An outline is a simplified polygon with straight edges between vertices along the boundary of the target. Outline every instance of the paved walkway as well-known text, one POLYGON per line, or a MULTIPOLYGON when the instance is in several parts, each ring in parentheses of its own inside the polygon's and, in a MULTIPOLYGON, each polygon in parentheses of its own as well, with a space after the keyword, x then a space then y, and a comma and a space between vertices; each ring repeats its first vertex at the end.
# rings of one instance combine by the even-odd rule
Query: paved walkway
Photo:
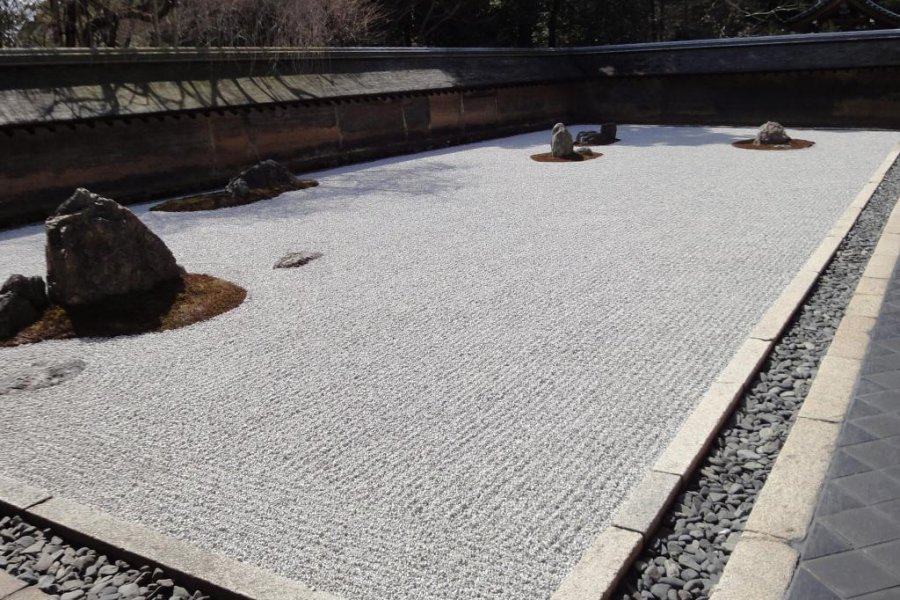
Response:
POLYGON ((871 336, 871 341, 855 391, 848 417, 840 436, 807 541, 801 551, 801 559, 787 596, 787 600, 900 600, 900 270, 895 269, 881 312, 871 336))

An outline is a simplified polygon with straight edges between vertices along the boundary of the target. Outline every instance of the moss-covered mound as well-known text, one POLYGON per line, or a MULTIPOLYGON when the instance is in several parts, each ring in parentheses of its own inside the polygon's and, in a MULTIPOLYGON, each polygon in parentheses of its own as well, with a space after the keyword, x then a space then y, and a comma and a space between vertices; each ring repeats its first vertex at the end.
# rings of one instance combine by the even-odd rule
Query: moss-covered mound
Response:
POLYGON ((248 195, 241 197, 234 196, 226 191, 203 194, 169 200, 151 207, 150 211, 171 212, 185 212, 210 210, 245 205, 273 198, 283 193, 318 186, 318 182, 314 180, 299 180, 293 184, 261 189, 251 190, 248 195))
POLYGON ((0 340, 0 348, 38 342, 46 340, 82 337, 109 337, 172 330, 215 317, 239 306, 246 297, 246 290, 230 282, 203 274, 184 274, 181 278, 158 286, 149 291, 116 296, 88 305, 73 307, 51 304, 36 322, 20 331, 10 339, 0 340))

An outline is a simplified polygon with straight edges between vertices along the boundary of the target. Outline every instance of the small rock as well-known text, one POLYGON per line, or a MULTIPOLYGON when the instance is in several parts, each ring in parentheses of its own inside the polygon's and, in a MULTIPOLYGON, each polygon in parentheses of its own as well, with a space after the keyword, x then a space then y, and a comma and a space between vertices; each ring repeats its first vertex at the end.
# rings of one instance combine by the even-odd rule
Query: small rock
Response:
POLYGON ((667 600, 667 596, 671 586, 662 583, 658 583, 651 586, 650 590, 654 597, 660 600, 667 600))
POLYGON ((276 262, 273 268, 293 268, 302 266, 310 262, 323 256, 322 252, 306 251, 300 251, 287 254, 276 262))
POLYGON ((26 548, 22 550, 22 554, 36 554, 40 553, 46 543, 42 540, 39 540, 34 543, 26 548))

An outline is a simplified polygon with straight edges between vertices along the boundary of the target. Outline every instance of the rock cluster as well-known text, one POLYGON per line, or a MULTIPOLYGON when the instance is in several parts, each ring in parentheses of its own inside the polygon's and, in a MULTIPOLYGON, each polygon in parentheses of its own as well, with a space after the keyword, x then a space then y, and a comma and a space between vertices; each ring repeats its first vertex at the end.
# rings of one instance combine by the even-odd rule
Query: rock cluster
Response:
POLYGON ((254 192, 280 189, 297 185, 298 181, 286 167, 273 160, 265 160, 243 171, 238 175, 230 180, 226 187, 226 192, 236 199, 243 199, 249 197, 254 192))
POLYGON ((50 299, 62 305, 79 305, 92 303, 111 296, 148 290, 164 282, 179 278, 183 273, 167 246, 129 210, 110 199, 103 198, 84 189, 79 189, 45 222, 47 237, 46 253, 48 286, 50 299))
POLYGON ((0 339, 10 338, 23 328, 37 320, 49 303, 43 278, 37 276, 31 277, 16 274, 9 277, 0 289, 0 339))
POLYGON ((762 125, 759 130, 753 141, 754 145, 782 145, 791 143, 791 139, 787 134, 784 127, 780 124, 773 121, 769 121, 762 125))
POLYGON ((191 591, 178 585, 160 569, 147 566, 133 568, 125 561, 112 561, 107 556, 87 547, 79 547, 68 544, 48 530, 41 530, 25 522, 19 516, 1 516, 0 521, 0 569, 39 589, 53 598, 63 600, 208 600, 207 596, 198 591, 191 591))
POLYGON ((614 596, 618 600, 707 600, 740 536, 752 508, 809 390, 818 367, 828 348, 849 301, 900 193, 900 162, 897 162, 876 191, 793 323, 775 346, 772 354, 715 442, 710 453, 683 493, 679 496, 614 596))
POLYGON ((575 139, 575 144, 580 145, 608 145, 617 141, 617 127, 616 123, 603 123, 599 132, 591 130, 578 132, 575 139))
POLYGON ((573 139, 571 134, 563 123, 558 123, 552 128, 551 141, 551 156, 558 158, 565 158, 570 157, 574 154, 573 143, 573 139))
POLYGON ((322 252, 306 251, 300 251, 287 254, 276 262, 273 268, 293 268, 302 266, 310 262, 323 256, 322 252))

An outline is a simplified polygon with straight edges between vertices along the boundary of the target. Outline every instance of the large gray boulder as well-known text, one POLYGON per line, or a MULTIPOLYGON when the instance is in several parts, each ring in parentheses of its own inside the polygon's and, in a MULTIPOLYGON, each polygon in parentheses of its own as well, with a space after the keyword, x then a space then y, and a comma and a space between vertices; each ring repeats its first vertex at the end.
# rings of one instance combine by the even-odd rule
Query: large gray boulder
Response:
POLYGON ((756 145, 782 145, 791 143, 791 139, 787 134, 784 127, 777 122, 769 121, 761 126, 753 142, 756 145))
POLYGON ((0 339, 9 338, 38 319, 48 304, 45 284, 41 277, 27 277, 20 275, 11 275, 0 288, 0 339))
POLYGON ((47 237, 46 254, 49 297, 61 305, 77 305, 88 304, 115 295, 148 290, 164 282, 179 278, 182 272, 173 255, 163 242, 130 211, 112 200, 98 196, 84 189, 79 189, 45 222, 47 237))
POLYGON ((572 136, 563 123, 558 123, 552 128, 551 141, 551 156, 559 158, 564 158, 571 157, 574 153, 572 136))
POLYGON ((226 191, 235 198, 247 198, 255 191, 270 191, 296 185, 297 181, 288 169, 274 160, 265 160, 243 171, 237 176, 230 180, 226 187, 226 191))

